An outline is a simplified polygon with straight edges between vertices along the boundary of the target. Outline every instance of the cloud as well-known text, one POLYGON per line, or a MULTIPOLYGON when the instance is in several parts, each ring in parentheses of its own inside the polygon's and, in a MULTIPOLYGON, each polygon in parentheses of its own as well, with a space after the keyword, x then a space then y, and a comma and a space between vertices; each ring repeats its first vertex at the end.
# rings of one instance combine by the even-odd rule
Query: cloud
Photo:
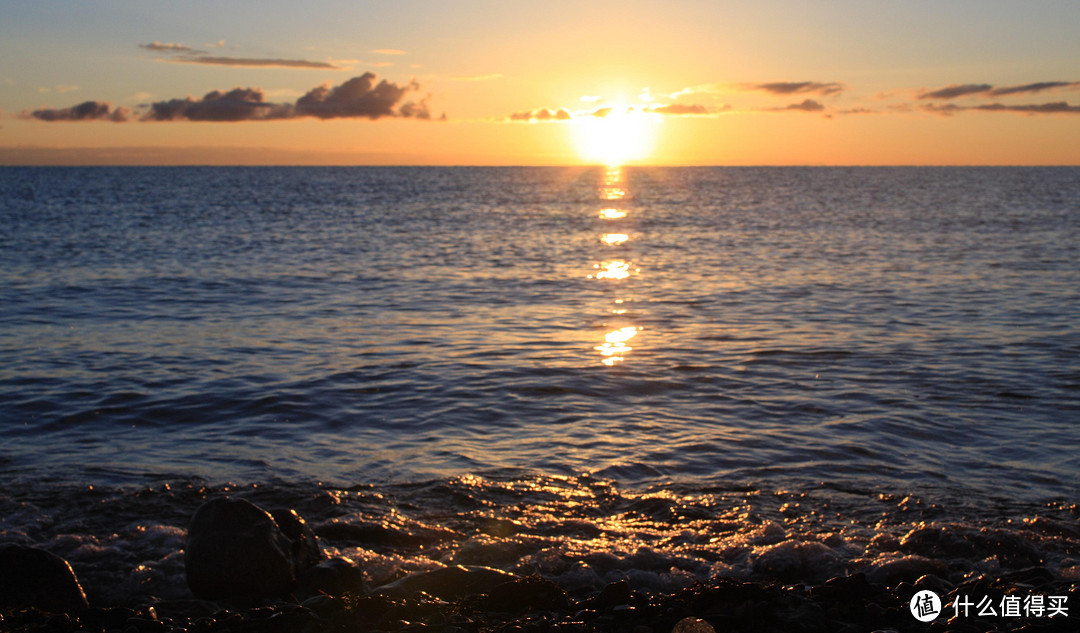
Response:
POLYGON ((953 84, 936 90, 928 91, 923 91, 918 94, 917 99, 950 99, 989 92, 994 87, 988 84, 953 84))
POLYGON ((32 118, 48 122, 71 121, 102 121, 123 122, 129 119, 131 112, 128 108, 121 107, 113 109, 109 102, 87 101, 71 107, 55 109, 46 108, 22 113, 21 118, 32 118))
POLYGON ((397 49, 376 49, 371 51, 372 53, 384 55, 403 55, 407 54, 405 51, 397 49))
POLYGON ((572 118, 569 112, 562 108, 556 110, 552 110, 545 108, 541 108, 533 111, 524 111, 511 114, 509 118, 510 121, 564 121, 572 118))
POLYGON ((831 82, 825 83, 806 81, 802 82, 777 82, 754 84, 743 84, 743 88, 747 90, 757 90, 766 92, 776 95, 809 94, 814 94, 825 96, 836 94, 844 90, 844 85, 837 82, 831 82))
MULTIPOLYGON (((323 62, 299 59, 254 58, 211 56, 204 52, 185 45, 172 43, 162 43, 156 41, 150 44, 139 44, 139 48, 172 55, 171 57, 157 60, 161 62, 239 67, 290 68, 328 70, 344 70, 345 68, 330 62, 323 62)), ((221 40, 216 44, 208 44, 209 47, 218 48, 224 47, 225 40, 221 40)))
POLYGON ((995 87, 989 84, 952 84, 936 90, 928 91, 921 91, 918 95, 918 99, 952 99, 962 97, 978 95, 995 96, 1006 96, 1020 94, 1031 94, 1060 88, 1075 89, 1080 88, 1080 82, 1048 81, 1013 86, 995 87))
POLYGON ((1022 85, 996 88, 990 91, 990 96, 1003 96, 1015 94, 1022 94, 1035 93, 1058 88, 1062 88, 1075 89, 1080 88, 1080 82, 1050 81, 1052 82, 1040 82, 1022 85))
MULTIPOLYGON (((180 44, 172 43, 163 43, 155 41, 149 44, 138 44, 140 48, 157 52, 172 53, 192 53, 196 51, 192 47, 180 44)), ((221 44, 223 45, 224 41, 222 39, 221 44)))
POLYGON ((669 105, 648 107, 645 111, 664 115, 706 115, 711 112, 707 107, 697 104, 671 104, 669 105))
POLYGON ((243 67, 264 67, 339 70, 344 69, 331 63, 306 60, 297 60, 258 58, 215 57, 200 54, 176 57, 164 60, 169 63, 178 63, 243 67))
POLYGON ((945 116, 950 116, 959 112, 969 111, 1002 112, 1020 113, 1032 115, 1049 114, 1080 114, 1080 105, 1071 105, 1066 102, 1053 102, 1049 103, 1016 105, 1009 105, 998 103, 985 104, 970 106, 960 106, 953 104, 940 105, 930 104, 921 107, 925 111, 945 116))
POLYGON ((409 102, 403 103, 396 113, 394 109, 407 93, 420 89, 415 81, 405 86, 383 80, 375 84, 376 76, 369 72, 353 78, 336 87, 330 87, 324 84, 311 90, 296 102, 295 109, 296 116, 312 116, 323 119, 361 117, 373 119, 396 116, 427 119, 431 117, 424 102, 417 103, 409 102))
POLYGON ((690 94, 719 94, 731 91, 731 86, 726 84, 716 83, 706 83, 687 87, 668 96, 673 99, 690 94))
POLYGON ((265 102, 265 94, 260 89, 250 88, 236 88, 228 92, 214 91, 205 95, 200 101, 189 98, 155 102, 151 104, 148 112, 141 118, 145 121, 204 121, 227 122, 289 118, 291 114, 290 106, 265 102))
POLYGON ((825 106, 816 100, 808 98, 801 102, 778 108, 767 108, 763 111, 774 112, 787 112, 792 111, 811 112, 820 112, 825 110, 825 106))
MULTIPOLYGON (((216 122, 261 121, 313 117, 323 119, 346 118, 362 118, 377 119, 387 117, 430 119, 431 115, 425 99, 417 101, 406 100, 407 94, 420 90, 416 81, 402 85, 384 80, 378 81, 373 73, 368 72, 336 86, 325 84, 309 90, 293 103, 278 103, 266 101, 266 92, 258 88, 237 88, 227 91, 213 91, 198 99, 190 97, 152 102, 139 119, 143 121, 191 121, 216 122)), ((83 121, 98 120, 125 121, 131 119, 131 110, 124 108, 112 109, 109 103, 90 101, 68 108, 38 110, 24 114, 24 118, 33 118, 44 121, 83 121)))

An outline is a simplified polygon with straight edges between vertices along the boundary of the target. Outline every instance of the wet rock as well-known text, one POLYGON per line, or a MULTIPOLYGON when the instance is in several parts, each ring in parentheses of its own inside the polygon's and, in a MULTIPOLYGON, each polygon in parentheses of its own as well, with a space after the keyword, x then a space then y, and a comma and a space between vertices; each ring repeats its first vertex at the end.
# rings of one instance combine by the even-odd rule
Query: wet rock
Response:
POLYGON ((698 618, 688 617, 678 621, 672 630, 672 633, 716 633, 715 629, 707 622, 698 618))
POLYGON ((593 609, 603 609, 610 608, 621 605, 628 605, 632 597, 632 592, 628 581, 624 580, 619 580, 605 586, 595 598, 590 602, 593 609))
POLYGON ((570 603, 566 593, 559 587, 552 582, 537 576, 525 578, 517 579, 497 585, 488 592, 488 597, 484 604, 488 610, 502 612, 545 611, 558 611, 565 610, 570 603))
POLYGON ((410 597, 422 592, 446 600, 454 600, 473 594, 489 593, 493 588, 517 578, 512 574, 491 568, 479 566, 459 566, 446 567, 431 571, 415 573, 404 577, 392 583, 376 588, 375 592, 393 597, 410 597))
POLYGON ((947 566, 943 561, 927 559, 925 557, 914 555, 877 562, 865 571, 869 582, 885 585, 892 587, 902 582, 913 582, 923 576, 929 575, 944 576, 949 572, 947 566))
POLYGON ((321 538, 368 547, 423 547, 450 540, 462 540, 462 535, 454 531, 437 526, 431 526, 415 522, 404 525, 395 525, 387 523, 375 523, 371 522, 355 523, 335 520, 315 526, 314 532, 321 538))
POLYGON ((304 519, 291 509, 279 509, 269 512, 281 530, 291 542, 291 553, 297 572, 315 565, 323 558, 316 536, 304 519))
POLYGON ((362 570, 349 558, 335 557, 308 568, 299 574, 296 591, 300 596, 311 596, 322 594, 340 596, 348 592, 363 592, 365 583, 362 570))
POLYGON ((185 569, 189 587, 197 597, 207 599, 270 597, 286 594, 292 589, 300 572, 315 562, 318 556, 318 547, 312 533, 295 513, 279 513, 286 525, 284 530, 270 513, 243 499, 216 498, 205 503, 196 511, 189 526, 185 558, 185 569))
POLYGON ((811 589, 810 596, 815 599, 855 601, 864 603, 883 593, 883 587, 870 582, 865 573, 857 573, 849 576, 842 576, 829 579, 825 584, 817 586, 811 589))
POLYGON ((58 556, 44 550, 15 544, 0 545, 0 608, 19 608, 36 607, 47 611, 60 613, 73 612, 87 607, 88 603, 84 592, 68 562, 58 556))

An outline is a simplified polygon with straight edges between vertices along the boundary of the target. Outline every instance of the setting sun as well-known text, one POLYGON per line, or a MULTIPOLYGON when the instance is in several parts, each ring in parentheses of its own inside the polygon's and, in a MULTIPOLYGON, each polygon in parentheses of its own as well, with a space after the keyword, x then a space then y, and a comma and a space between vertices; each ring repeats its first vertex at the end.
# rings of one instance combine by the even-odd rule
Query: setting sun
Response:
POLYGON ((575 118, 573 133, 578 153, 584 161, 614 166, 648 158, 659 122, 655 117, 632 108, 622 106, 603 109, 595 114, 575 118))

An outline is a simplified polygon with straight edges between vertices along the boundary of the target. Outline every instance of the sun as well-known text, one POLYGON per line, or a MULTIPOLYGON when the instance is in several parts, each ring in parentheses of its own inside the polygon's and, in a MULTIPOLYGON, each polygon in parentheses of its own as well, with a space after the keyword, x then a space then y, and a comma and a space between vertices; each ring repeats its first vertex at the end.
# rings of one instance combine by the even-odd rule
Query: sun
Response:
POLYGON ((605 109, 607 114, 600 116, 593 114, 576 117, 573 123, 573 134, 579 156, 586 162, 615 166, 646 159, 651 151, 658 121, 651 115, 630 107, 619 106, 605 109))

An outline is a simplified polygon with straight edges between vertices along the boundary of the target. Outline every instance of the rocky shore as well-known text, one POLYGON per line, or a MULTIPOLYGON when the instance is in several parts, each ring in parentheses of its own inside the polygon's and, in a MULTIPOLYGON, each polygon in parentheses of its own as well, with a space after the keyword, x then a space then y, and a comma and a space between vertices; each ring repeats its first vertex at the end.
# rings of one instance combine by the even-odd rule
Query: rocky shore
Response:
MULTIPOLYGON (((302 599, 247 601, 166 601, 129 608, 88 607, 70 612, 53 613, 37 608, 12 608, 3 611, 2 630, 13 632, 70 633, 241 633, 399 632, 428 631, 435 633, 583 633, 587 632, 660 633, 758 632, 763 633, 893 631, 897 633, 1051 632, 1076 632, 1076 617, 1035 617, 953 616, 949 605, 937 620, 926 624, 913 618, 907 602, 920 587, 938 587, 943 581, 930 576, 892 587, 871 583, 861 573, 810 586, 719 579, 668 595, 648 595, 630 590, 625 584, 614 583, 593 596, 572 596, 542 577, 518 578, 449 600, 421 590, 412 595, 396 597, 381 592, 324 594, 302 599)), ((1016 589, 1018 577, 978 577, 951 589, 942 597, 947 606, 958 596, 986 592, 1000 599, 1016 589)), ((1021 579, 1036 591, 1069 596, 1071 603, 1076 593, 1076 584, 1046 580, 1044 569, 1028 569, 1021 579)), ((463 578, 480 571, 462 570, 463 578)))
MULTIPOLYGON (((806 570, 763 566, 761 578, 742 579, 718 577, 667 593, 635 589, 626 580, 609 583, 598 591, 566 588, 538 574, 520 575, 481 565, 454 565, 408 574, 380 587, 367 587, 361 568, 346 557, 326 557, 304 519, 291 510, 269 512, 245 500, 215 498, 199 507, 188 526, 184 564, 191 597, 117 606, 89 603, 68 562, 41 549, 11 544, 0 546, 0 630, 30 633, 283 633, 432 631, 442 633, 558 633, 613 632, 627 633, 796 632, 849 633, 878 631, 944 633, 1078 631, 1080 612, 1076 581, 1060 577, 1039 564, 999 573, 971 573, 958 580, 942 562, 911 556, 875 570, 807 582, 806 570), (911 601, 922 590, 939 596, 938 615, 921 622, 911 601)), ((998 543, 1004 556, 1016 544, 998 543)), ((813 552, 800 552, 807 561, 813 552)))

